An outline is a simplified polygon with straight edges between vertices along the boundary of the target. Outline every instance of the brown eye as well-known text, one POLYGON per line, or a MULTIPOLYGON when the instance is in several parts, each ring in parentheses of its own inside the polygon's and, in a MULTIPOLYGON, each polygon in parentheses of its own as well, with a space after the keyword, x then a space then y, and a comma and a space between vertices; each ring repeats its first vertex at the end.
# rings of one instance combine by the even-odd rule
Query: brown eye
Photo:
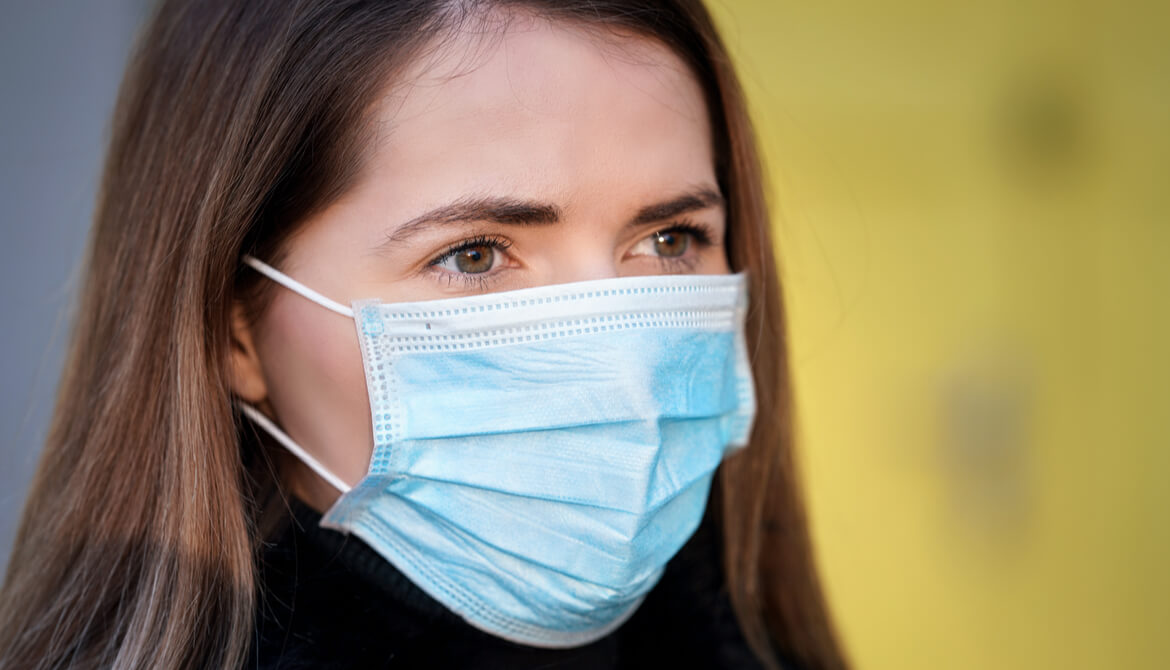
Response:
POLYGON ((455 252, 452 258, 455 268, 459 272, 469 274, 476 274, 486 272, 493 267, 495 250, 490 245, 477 245, 464 248, 455 252))
POLYGON ((661 257, 679 257, 685 254, 689 247, 691 235, 686 232, 669 230, 655 233, 652 237, 654 242, 654 250, 656 254, 661 257))
POLYGON ((497 270, 504 268, 507 264, 508 255, 506 251, 512 244, 506 239, 490 236, 477 236, 452 245, 446 252, 429 262, 429 266, 441 271, 445 277, 450 280, 458 278, 482 280, 489 276, 494 276, 497 270))

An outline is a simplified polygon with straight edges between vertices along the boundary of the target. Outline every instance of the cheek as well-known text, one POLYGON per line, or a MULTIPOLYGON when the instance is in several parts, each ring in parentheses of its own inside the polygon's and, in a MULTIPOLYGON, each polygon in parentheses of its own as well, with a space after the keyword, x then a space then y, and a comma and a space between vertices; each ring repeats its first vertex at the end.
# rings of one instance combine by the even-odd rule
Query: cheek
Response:
POLYGON ((701 255, 699 264, 696 269, 696 274, 727 274, 731 273, 727 250, 723 245, 712 247, 708 249, 701 255))
POLYGON ((259 330, 256 344, 268 390, 268 398, 279 424, 294 440, 335 474, 351 483, 357 482, 366 472, 372 448, 371 420, 361 356, 353 321, 327 311, 297 296, 282 295, 274 300, 259 330))

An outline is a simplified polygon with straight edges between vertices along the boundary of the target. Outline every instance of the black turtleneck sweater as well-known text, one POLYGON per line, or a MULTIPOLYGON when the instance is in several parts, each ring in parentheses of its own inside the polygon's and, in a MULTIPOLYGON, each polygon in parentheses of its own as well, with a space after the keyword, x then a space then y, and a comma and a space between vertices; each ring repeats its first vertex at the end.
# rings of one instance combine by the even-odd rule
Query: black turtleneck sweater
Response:
POLYGON ((696 533, 669 564, 664 575, 635 614, 616 631, 590 644, 570 649, 543 649, 516 644, 477 630, 422 591, 361 540, 319 527, 320 514, 294 499, 288 523, 264 549, 254 645, 250 665, 263 669, 446 668, 495 668, 511 670, 530 668, 603 670, 625 668, 761 668, 744 641, 731 610, 722 573, 715 515, 709 513, 696 533))

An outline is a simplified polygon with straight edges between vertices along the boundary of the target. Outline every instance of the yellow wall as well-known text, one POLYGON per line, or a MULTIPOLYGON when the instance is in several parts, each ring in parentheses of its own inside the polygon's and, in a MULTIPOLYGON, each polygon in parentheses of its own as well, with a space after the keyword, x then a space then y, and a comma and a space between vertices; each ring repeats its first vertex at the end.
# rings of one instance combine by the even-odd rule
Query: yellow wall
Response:
POLYGON ((845 641, 859 669, 1170 668, 1170 258, 1170 3, 1001 2, 709 0, 745 80, 770 170, 777 240, 791 316, 803 466, 821 565, 845 641))

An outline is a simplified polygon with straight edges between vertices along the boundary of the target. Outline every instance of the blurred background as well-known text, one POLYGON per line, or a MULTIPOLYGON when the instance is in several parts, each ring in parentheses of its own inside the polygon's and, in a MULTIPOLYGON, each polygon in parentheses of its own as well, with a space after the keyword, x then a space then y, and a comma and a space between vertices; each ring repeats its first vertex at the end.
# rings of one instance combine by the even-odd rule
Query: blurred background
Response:
MULTIPOLYGON (((1170 83, 1170 3, 1030 0, 949 4, 922 0, 709 0, 743 76, 768 164, 778 249, 788 303, 806 495, 826 587, 850 654, 861 670, 1170 668, 1170 413, 1170 83)), ((6 559, 51 409, 72 298, 114 97, 132 38, 149 0, 5 2, 0 34, 0 309, 3 313, 0 403, 0 562, 6 559)))
POLYGON ((789 306, 802 464, 821 565, 844 638, 860 669, 1170 668, 1170 283, 1170 3, 1028 0, 1004 2, 713 0, 724 34, 740 65, 770 169, 778 248, 789 306))

